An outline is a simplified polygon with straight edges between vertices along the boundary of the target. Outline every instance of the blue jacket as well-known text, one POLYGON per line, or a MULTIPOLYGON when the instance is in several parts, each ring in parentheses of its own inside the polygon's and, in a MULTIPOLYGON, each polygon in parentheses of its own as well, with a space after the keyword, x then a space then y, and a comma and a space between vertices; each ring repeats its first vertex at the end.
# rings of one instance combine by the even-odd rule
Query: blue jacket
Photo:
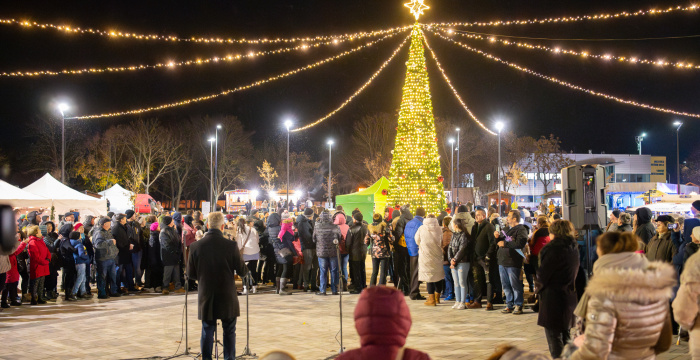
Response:
POLYGON ((78 250, 78 254, 74 253, 73 256, 74 260, 76 264, 89 264, 90 262, 90 258, 87 252, 86 248, 83 244, 81 240, 75 240, 71 239, 70 242, 73 247, 78 250))
POLYGON ((409 256, 418 256, 419 250, 418 246, 415 241, 415 234, 417 233, 418 229, 423 223, 423 218, 419 216, 415 216, 413 219, 407 222, 404 230, 404 234, 405 240, 409 254, 409 256))

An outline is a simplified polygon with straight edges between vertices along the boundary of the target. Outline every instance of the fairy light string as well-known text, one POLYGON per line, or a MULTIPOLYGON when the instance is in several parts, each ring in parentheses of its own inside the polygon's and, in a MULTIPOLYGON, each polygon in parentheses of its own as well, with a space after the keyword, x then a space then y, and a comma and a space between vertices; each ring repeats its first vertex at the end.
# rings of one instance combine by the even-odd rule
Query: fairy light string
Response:
POLYGON ((311 123, 302 127, 290 130, 294 132, 302 131, 317 125, 326 120, 335 114, 342 109, 347 105, 364 90, 369 86, 372 82, 393 59, 397 55, 407 42, 410 37, 407 37, 391 55, 367 81, 338 107, 326 115, 311 123))
POLYGON ((212 44, 265 44, 303 42, 326 41, 345 39, 359 39, 369 37, 375 37, 391 33, 407 30, 412 26, 397 27, 366 32, 359 32, 347 34, 329 35, 322 35, 306 37, 276 38, 272 39, 264 38, 251 39, 241 38, 235 39, 218 36, 212 37, 194 37, 184 38, 172 35, 145 34, 125 31, 84 28, 66 25, 62 25, 25 20, 19 20, 12 18, 0 19, 0 25, 11 25, 20 26, 24 28, 32 28, 49 30, 53 30, 70 34, 77 34, 94 35, 112 38, 175 42, 207 43, 212 44))
POLYGON ((592 95, 625 104, 646 109, 682 116, 700 118, 700 114, 686 112, 660 107, 625 99, 583 87, 540 73, 519 65, 502 59, 496 56, 481 50, 472 47, 468 45, 447 37, 435 31, 430 32, 445 40, 468 50, 479 54, 493 61, 501 63, 518 70, 566 87, 592 95))
POLYGON ((453 86, 451 81, 442 67, 435 53, 429 44, 427 38, 423 34, 423 39, 427 48, 430 52, 432 57, 446 82, 459 102, 472 119, 485 131, 492 135, 497 135, 497 133, 492 131, 481 122, 473 113, 466 104, 453 86))
POLYGON ((521 25, 560 23, 568 23, 586 21, 595 21, 630 18, 646 16, 651 16, 687 12, 695 12, 700 6, 693 4, 688 6, 679 5, 670 7, 663 9, 653 8, 646 10, 639 10, 631 12, 627 11, 623 11, 615 13, 604 13, 585 15, 542 18, 514 20, 496 20, 485 22, 454 22, 432 23, 427 25, 436 26, 464 26, 471 27, 476 26, 480 27, 487 26, 498 26, 521 25))
POLYGON ((68 75, 115 73, 129 71, 136 71, 150 69, 170 69, 178 67, 192 66, 221 63, 230 63, 245 59, 285 53, 295 51, 304 51, 311 48, 317 48, 322 46, 337 45, 351 40, 347 38, 345 39, 336 39, 328 41, 312 43, 306 43, 291 47, 280 48, 273 50, 250 52, 246 54, 233 54, 203 59, 191 59, 177 62, 173 61, 148 65, 135 65, 115 67, 95 68, 69 69, 57 71, 48 70, 34 71, 26 71, 4 72, 0 73, 0 76, 9 77, 34 77, 45 76, 68 75))
POLYGON ((557 47, 552 47, 519 41, 512 41, 500 38, 496 35, 488 36, 449 29, 441 29, 443 35, 449 35, 456 34, 471 39, 483 41, 488 41, 496 44, 530 50, 537 50, 554 54, 560 54, 574 56, 582 58, 589 58, 598 60, 609 63, 614 62, 633 65, 636 64, 641 64, 659 67, 671 67, 684 70, 699 70, 700 66, 687 61, 669 61, 664 59, 654 60, 631 56, 629 57, 610 54, 596 54, 585 51, 578 51, 557 47))
POLYGON ((117 112, 89 115, 71 117, 66 119, 93 119, 138 114, 182 106, 194 103, 210 100, 218 97, 245 90, 294 75, 301 72, 312 69, 374 45, 384 40, 394 37, 398 33, 394 33, 335 55, 281 74, 273 76, 234 88, 225 90, 221 92, 160 105, 149 107, 117 112))

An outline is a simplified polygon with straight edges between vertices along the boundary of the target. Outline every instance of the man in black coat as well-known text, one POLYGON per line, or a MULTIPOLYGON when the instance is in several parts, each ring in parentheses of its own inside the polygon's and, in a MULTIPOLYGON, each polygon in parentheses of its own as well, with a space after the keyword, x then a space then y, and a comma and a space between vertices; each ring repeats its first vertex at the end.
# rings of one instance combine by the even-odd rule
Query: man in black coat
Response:
POLYGON ((316 251, 316 245, 313 240, 313 223, 311 220, 313 216, 313 209, 309 208, 305 208, 304 213, 297 216, 297 230, 299 235, 304 261, 301 271, 304 284, 304 288, 306 292, 314 292, 318 290, 316 286, 316 277, 318 270, 318 261, 316 251))
POLYGON ((241 255, 236 242, 226 239, 223 234, 224 224, 223 213, 215 212, 208 215, 209 230, 203 238, 190 246, 187 273, 190 279, 198 281, 198 318, 202 321, 201 350, 203 360, 212 359, 213 336, 216 329, 218 319, 222 321, 223 335, 224 359, 229 360, 235 359, 235 328, 237 319, 240 315, 240 311, 234 277, 236 273, 242 278, 246 273, 247 269, 241 255))
POLYGON ((474 291, 474 303, 467 306, 469 309, 482 308, 481 301, 485 291, 487 303, 486 310, 493 310, 493 305, 494 299, 501 299, 501 291, 500 278, 496 256, 498 248, 494 236, 495 228, 486 218, 486 212, 482 209, 477 209, 475 213, 475 218, 476 222, 473 227, 471 233, 476 240, 475 245, 474 259, 472 259, 476 285, 474 291))
POLYGON ((641 207, 636 210, 634 216, 634 220, 637 225, 635 233, 644 243, 644 244, 648 244, 651 239, 656 235, 656 230, 655 225, 651 223, 652 219, 652 213, 650 209, 645 207, 641 207))
POLYGON ((365 261, 367 253, 367 247, 365 244, 365 238, 368 234, 367 226, 363 224, 363 215, 358 210, 353 216, 353 222, 348 231, 345 241, 350 257, 349 263, 351 276, 353 281, 353 290, 349 292, 352 294, 360 294, 362 290, 366 287, 366 276, 365 261))
POLYGON ((516 315, 522 314, 523 298, 523 283, 520 276, 524 258, 523 249, 527 243, 528 235, 527 229, 522 225, 520 225, 520 213, 516 210, 512 210, 508 213, 507 222, 509 227, 504 236, 503 232, 494 232, 494 236, 498 242, 497 245, 499 247, 497 255, 502 286, 506 296, 506 301, 507 307, 501 312, 506 313, 512 313, 516 315))
POLYGON ((130 251, 133 247, 130 240, 127 225, 126 227, 127 218, 125 214, 115 214, 112 219, 111 231, 119 251, 117 259, 117 285, 122 285, 126 287, 123 293, 128 293, 128 289, 133 290, 133 273, 131 252, 130 251))

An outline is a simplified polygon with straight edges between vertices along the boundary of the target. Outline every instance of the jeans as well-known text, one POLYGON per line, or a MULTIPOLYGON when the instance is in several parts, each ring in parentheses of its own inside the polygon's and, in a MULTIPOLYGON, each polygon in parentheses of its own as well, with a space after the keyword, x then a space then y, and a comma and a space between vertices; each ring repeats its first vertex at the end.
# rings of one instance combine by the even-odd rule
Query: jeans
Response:
POLYGON ((338 261, 336 257, 318 257, 320 272, 320 291, 325 293, 327 284, 327 279, 326 274, 330 266, 331 276, 331 289, 333 293, 337 293, 337 286, 339 278, 338 267, 338 261))
POLYGON ((341 262, 340 267, 341 267, 343 276, 346 283, 348 280, 348 268, 349 258, 349 254, 340 254, 340 258, 341 262))
POLYGON ((86 264, 75 264, 76 272, 76 277, 74 285, 72 289, 72 295, 81 294, 85 294, 86 292, 85 288, 86 276, 86 264))
POLYGON ((132 258, 133 273, 135 280, 135 284, 139 286, 143 286, 143 279, 142 281, 143 274, 143 270, 141 267, 141 262, 143 254, 142 250, 131 254, 132 258))
POLYGON ((523 284, 520 279, 520 273, 521 269, 516 267, 505 267, 499 264, 499 270, 501 281, 506 297, 506 304, 509 309, 513 309, 513 305, 522 307, 523 303, 523 284))
MULTIPOLYGON (((203 360, 212 360, 212 350, 214 343, 214 336, 217 326, 217 320, 202 320, 202 331, 200 341, 201 352, 203 360)), ((237 318, 229 319, 222 319, 223 337, 224 359, 227 360, 235 360, 235 338, 236 322, 237 318)))
POLYGON ((133 275, 133 268, 132 264, 117 264, 118 283, 123 286, 128 290, 132 291, 134 290, 133 275))
POLYGON ((445 297, 452 296, 454 296, 454 281, 453 279, 451 270, 449 265, 443 265, 444 275, 445 285, 445 289, 444 293, 445 297))
POLYGON ((544 328, 547 341, 550 353, 553 358, 559 358, 563 351, 564 346, 568 343, 571 338, 568 330, 564 331, 544 328))
POLYGON ((98 296, 106 296, 106 285, 109 276, 110 286, 110 290, 111 294, 115 294, 118 292, 118 288, 116 278, 116 267, 115 260, 113 259, 111 260, 97 261, 98 279, 97 283, 98 289, 98 296))
POLYGON ((372 271, 370 283, 370 287, 377 285, 386 285, 387 268, 390 258, 372 258, 372 266, 373 270, 372 271), (377 282, 377 275, 379 278, 377 282))
POLYGON ((162 289, 164 290, 168 289, 171 281, 172 280, 174 284, 174 289, 176 290, 181 288, 181 285, 179 273, 179 265, 171 265, 169 266, 164 266, 163 279, 163 285, 162 289))
POLYGON ((451 269, 453 279, 455 280, 454 283, 455 300, 459 303, 464 303, 468 294, 468 283, 467 278, 469 271, 470 267, 470 263, 457 263, 454 269, 451 269))

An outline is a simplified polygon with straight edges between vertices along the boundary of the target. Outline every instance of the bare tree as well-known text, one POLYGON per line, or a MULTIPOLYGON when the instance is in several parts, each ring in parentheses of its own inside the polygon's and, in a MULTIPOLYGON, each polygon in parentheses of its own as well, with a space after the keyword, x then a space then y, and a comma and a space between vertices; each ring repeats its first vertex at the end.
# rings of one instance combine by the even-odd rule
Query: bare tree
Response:
POLYGON ((258 174, 262 178, 263 182, 262 189, 269 193, 275 190, 274 180, 279 176, 275 170, 267 160, 264 160, 262 166, 263 167, 257 167, 258 174))
MULTIPOLYGON (((329 192, 328 189, 328 175, 324 176, 324 181, 322 186, 324 191, 323 196, 327 196, 329 192)), ((337 175, 334 174, 331 179, 331 199, 333 196, 333 190, 332 190, 337 184, 337 175)))
POLYGON ((353 131, 351 139, 352 152, 346 154, 344 159, 341 163, 341 171, 350 179, 358 183, 369 185, 383 176, 388 176, 392 158, 392 154, 396 133, 396 116, 386 113, 378 113, 364 116, 353 125, 353 131))
MULTIPOLYGON (((296 189, 301 188, 309 191, 320 178, 321 170, 321 162, 312 162, 310 156, 307 152, 290 152, 289 159, 290 170, 289 175, 289 185, 291 189, 296 189)), ((280 170, 283 175, 280 179, 280 188, 286 189, 286 172, 287 164, 286 153, 284 158, 277 161, 276 168, 280 170)))
POLYGON ((561 143, 559 139, 552 134, 548 137, 543 136, 535 142, 535 148, 533 154, 528 158, 527 165, 528 168, 535 170, 535 179, 540 181, 543 185, 545 194, 547 192, 549 184, 554 180, 549 174, 560 172, 562 168, 572 165, 575 161, 565 156, 564 152, 561 148, 561 143))
MULTIPOLYGON (((33 172, 47 172, 56 178, 60 179, 61 175, 62 145, 62 136, 61 121, 57 121, 55 118, 39 117, 30 124, 31 130, 30 141, 32 145, 29 148, 29 153, 30 161, 26 161, 28 171, 33 172)), ((71 177, 70 168, 70 164, 74 163, 81 155, 81 141, 86 135, 81 126, 79 126, 78 121, 65 121, 65 145, 66 181, 71 177)))
POLYGON ((687 158, 688 159, 681 164, 681 172, 682 178, 686 183, 691 182, 696 184, 700 184, 700 146, 694 149, 687 158))

